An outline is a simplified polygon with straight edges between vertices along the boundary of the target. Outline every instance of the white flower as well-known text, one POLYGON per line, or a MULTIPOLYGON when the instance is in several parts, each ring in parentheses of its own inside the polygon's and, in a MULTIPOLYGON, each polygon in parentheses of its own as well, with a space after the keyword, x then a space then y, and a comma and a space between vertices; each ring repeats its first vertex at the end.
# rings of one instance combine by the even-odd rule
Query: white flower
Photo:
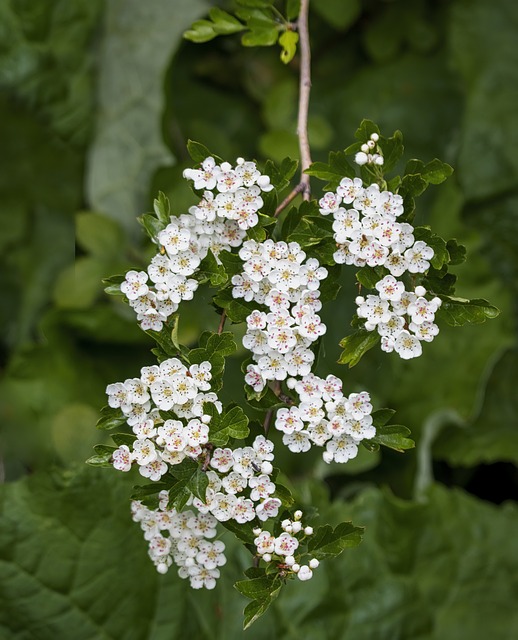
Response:
POLYGON ((422 241, 417 241, 413 246, 405 251, 404 256, 408 263, 408 270, 412 273, 424 273, 430 266, 430 260, 434 257, 434 250, 422 241))
POLYGON ((274 551, 277 555, 288 556, 292 556, 294 552, 299 546, 299 541, 288 533, 284 532, 277 537, 275 541, 274 547, 274 551))
POLYGON ((221 522, 223 522, 233 518, 235 510, 235 506, 237 499, 235 495, 224 494, 220 492, 216 492, 213 498, 210 509, 213 516, 221 522))
POLYGON ((402 294, 405 290, 404 284, 396 279, 391 275, 387 275, 381 280, 376 283, 375 288, 378 290, 380 299, 385 300, 396 301, 400 300, 402 294))
POLYGON ((215 469, 223 473, 227 473, 232 468, 234 463, 233 454, 232 450, 229 448, 221 449, 223 448, 218 448, 214 450, 212 455, 210 465, 215 469))
MULTIPOLYGON (((185 252, 189 247, 191 236, 191 234, 189 230, 179 226, 177 222, 171 222, 166 228, 159 232, 158 237, 158 241, 166 250, 169 256, 175 256, 181 252, 185 252)), ((174 263, 170 262, 170 271, 177 272, 174 263)))
POLYGON ((216 185, 217 178, 221 170, 212 157, 208 157, 201 164, 201 170, 189 169, 184 170, 183 175, 186 179, 193 180, 195 189, 213 189, 216 185))
POLYGON ((264 521, 268 519, 277 517, 279 509, 282 505, 281 499, 269 497, 265 500, 255 507, 256 513, 259 520, 264 521))
POLYGON ((252 446, 257 455, 258 458, 263 461, 270 461, 274 459, 273 448, 274 450, 274 444, 270 440, 266 439, 264 435, 258 435, 255 439, 252 446))
POLYGON ((284 444, 288 447, 289 450, 295 453, 299 453, 308 451, 311 447, 311 442, 306 432, 304 431, 298 431, 291 434, 284 434, 282 439, 284 444))
POLYGON ((342 197, 344 204, 351 204, 356 198, 363 190, 362 184, 362 180, 359 178, 349 179, 351 178, 343 178, 340 183, 337 189, 337 194, 342 197))
POLYGON ((148 478, 153 481, 158 481, 166 473, 168 469, 167 465, 157 454, 157 458, 148 464, 139 466, 139 473, 143 476, 148 478))
POLYGON ((248 481, 248 485, 252 490, 250 496, 251 500, 255 502, 266 498, 270 496, 270 494, 274 493, 276 488, 274 483, 270 479, 268 475, 262 473, 262 475, 250 478, 248 481))
POLYGON ((149 289, 147 284, 148 276, 144 271, 138 272, 133 270, 129 270, 126 275, 125 280, 121 283, 120 288, 121 292, 125 294, 128 300, 135 300, 140 297, 146 295, 149 289))
POLYGON ((343 434, 327 442, 326 449, 328 453, 333 455, 334 462, 344 463, 348 460, 356 457, 358 450, 358 446, 354 440, 349 436, 345 434, 343 434))
POLYGON ((399 354, 402 359, 409 359, 419 357, 422 353, 422 347, 419 339, 412 335, 406 330, 402 330, 394 342, 394 350, 399 354))
POLYGON ((118 449, 113 452, 112 457, 112 463, 115 469, 120 471, 127 472, 131 469, 132 457, 128 446, 122 444, 118 449))
POLYGON ((295 431, 299 431, 303 429, 304 425, 300 416, 300 412, 299 408, 294 406, 289 409, 285 408, 280 408, 277 412, 275 423, 275 428, 287 434, 291 434, 295 431))
POLYGON ((156 460, 157 458, 157 454, 154 443, 150 440, 146 439, 147 440, 136 440, 133 444, 133 456, 136 462, 140 465, 147 465, 156 460))

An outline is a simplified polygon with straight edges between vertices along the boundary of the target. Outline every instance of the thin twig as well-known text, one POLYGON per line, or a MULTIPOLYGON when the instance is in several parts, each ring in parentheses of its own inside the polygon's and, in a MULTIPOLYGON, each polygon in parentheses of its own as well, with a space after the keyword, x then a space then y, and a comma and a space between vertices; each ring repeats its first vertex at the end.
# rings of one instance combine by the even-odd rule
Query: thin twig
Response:
POLYGON ((287 195, 277 208, 275 212, 274 217, 278 217, 281 212, 294 200, 296 196, 302 192, 305 188, 302 182, 301 182, 287 195))
POLYGON ((300 43, 301 60, 300 65, 299 100, 298 112, 297 133, 299 141, 299 145, 301 165, 301 180, 303 199, 310 200, 310 177, 303 172, 312 164, 308 134, 308 117, 309 101, 311 86, 311 59, 308 24, 308 18, 309 0, 301 0, 300 14, 298 20, 298 28, 300 43))
POLYGON ((227 317, 226 314, 225 310, 223 310, 217 332, 219 336, 222 333, 225 325, 226 317, 227 317))

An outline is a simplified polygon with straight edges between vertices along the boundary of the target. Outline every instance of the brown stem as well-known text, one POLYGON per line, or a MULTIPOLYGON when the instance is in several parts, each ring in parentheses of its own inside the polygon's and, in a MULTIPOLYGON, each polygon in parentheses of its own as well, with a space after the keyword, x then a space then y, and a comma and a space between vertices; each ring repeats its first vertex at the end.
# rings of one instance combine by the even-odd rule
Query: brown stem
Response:
POLYGON ((301 0, 300 14, 298 20, 298 29, 300 41, 300 50, 301 54, 300 63, 299 101, 298 112, 297 133, 299 141, 301 178, 302 192, 304 200, 310 200, 310 177, 303 172, 312 164, 308 134, 308 117, 309 101, 311 86, 311 59, 309 38, 308 19, 309 0, 301 0))
POLYGON ((225 310, 223 310, 217 332, 219 336, 222 333, 225 325, 226 317, 227 317, 226 314, 225 310))
POLYGON ((277 208, 275 212, 274 217, 278 217, 281 212, 294 200, 297 195, 303 192, 306 189, 301 181, 284 199, 277 208))

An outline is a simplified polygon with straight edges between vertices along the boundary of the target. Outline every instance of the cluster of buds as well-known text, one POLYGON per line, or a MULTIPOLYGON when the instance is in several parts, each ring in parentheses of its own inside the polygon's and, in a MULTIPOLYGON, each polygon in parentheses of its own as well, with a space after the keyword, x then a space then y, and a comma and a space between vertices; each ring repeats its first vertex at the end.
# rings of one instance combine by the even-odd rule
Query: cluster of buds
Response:
POLYGON ((300 541, 298 537, 305 538, 313 534, 313 528, 309 526, 304 527, 301 521, 302 511, 298 510, 294 514, 294 520, 286 519, 281 522, 282 532, 277 538, 268 531, 258 528, 254 529, 256 551, 258 557, 268 563, 275 562, 283 575, 295 574, 302 582, 312 578, 313 572, 319 565, 318 559, 313 557, 305 564, 301 564, 302 560, 307 553, 297 553, 300 546, 300 541))
POLYGON ((361 151, 355 154, 355 163, 361 166, 367 164, 382 166, 384 163, 384 157, 379 153, 373 151, 376 149, 379 136, 377 133, 373 133, 368 141, 361 145, 361 151))

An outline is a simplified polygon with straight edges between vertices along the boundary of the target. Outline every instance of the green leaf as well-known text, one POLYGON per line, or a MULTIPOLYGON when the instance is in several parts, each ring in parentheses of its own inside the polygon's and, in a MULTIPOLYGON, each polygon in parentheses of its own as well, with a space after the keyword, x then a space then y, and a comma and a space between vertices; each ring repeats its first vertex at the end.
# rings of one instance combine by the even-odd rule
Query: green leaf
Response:
POLYGON ((220 308, 225 310, 228 318, 235 323, 240 323, 245 321, 248 315, 250 315, 257 307, 257 303, 251 302, 247 302, 242 299, 234 299, 232 296, 232 291, 230 288, 222 291, 213 298, 213 302, 220 308))
POLYGON ((451 326, 460 326, 466 324, 476 324, 484 322, 488 319, 496 318, 500 312, 497 308, 484 299, 474 299, 470 300, 462 298, 445 295, 439 295, 442 301, 442 304, 437 313, 437 317, 451 326))
MULTIPOLYGON (((209 249, 206 257, 202 260, 196 273, 196 276, 200 283, 209 282, 214 287, 218 287, 226 282, 228 278, 224 266, 218 263, 212 251, 209 249)), ((229 252, 221 252, 225 254, 229 252)))
POLYGON ((157 198, 154 199, 154 211, 159 221, 163 224, 167 226, 170 222, 171 215, 170 202, 166 195, 160 191, 157 198))
POLYGON ((410 430, 408 428, 401 425, 387 425, 378 427, 377 428, 376 436, 367 442, 379 444, 399 452, 410 449, 415 447, 415 442, 409 438, 405 437, 410 434, 410 430))
POLYGON ((198 467, 195 472, 190 478, 186 485, 186 487, 194 496, 198 498, 204 503, 206 499, 206 492, 209 482, 206 472, 199 467, 198 467))
POLYGON ((208 412, 211 417, 209 438, 210 442, 216 446, 223 446, 227 444, 229 439, 232 438, 243 440, 249 435, 250 431, 248 427, 248 418, 241 407, 234 406, 226 410, 220 415, 213 405, 207 405, 208 412))
POLYGON ((422 174, 429 184, 440 184, 453 174, 453 169, 451 166, 435 158, 426 165, 422 174))
POLYGON ((90 457, 86 460, 86 464, 96 467, 109 468, 113 468, 112 461, 111 463, 113 452, 117 449, 113 446, 103 445, 99 444, 94 446, 94 448, 96 455, 90 457))
POLYGON ((378 144, 381 148, 384 160, 383 171, 386 173, 390 172, 397 164, 401 158, 404 152, 403 137, 402 132, 398 130, 389 138, 380 137, 378 144))
POLYGON ((338 361, 339 364, 349 364, 349 368, 350 368, 356 365, 367 351, 376 345, 380 340, 379 334, 375 331, 370 332, 363 329, 361 329, 350 335, 344 338, 340 342, 340 346, 344 349, 338 361))
POLYGON ((386 425, 391 419, 396 412, 392 409, 384 408, 375 411, 371 414, 373 419, 373 423, 375 427, 381 427, 386 425))
POLYGON ((218 257, 222 263, 225 270, 229 278, 237 274, 242 273, 243 269, 243 262, 237 254, 232 253, 228 251, 221 251, 218 257))
POLYGON ((145 333, 151 337, 160 347, 168 357, 173 357, 178 356, 182 348, 178 343, 178 327, 179 315, 175 314, 170 317, 160 332, 152 330, 146 330, 145 333))
POLYGON ((329 525, 325 525, 317 528, 312 536, 310 536, 308 544, 308 552, 318 559, 335 557, 341 554, 346 548, 350 548, 359 545, 362 539, 363 527, 356 527, 350 522, 343 522, 334 528, 329 525))
POLYGON ((213 7, 209 13, 210 18, 213 22, 215 32, 220 35, 228 35, 242 31, 244 27, 237 18, 217 7, 213 7))
POLYGON ((131 448, 136 439, 136 435, 125 433, 116 433, 111 435, 112 439, 118 447, 119 446, 125 445, 131 448))
POLYGON ((420 174, 408 174, 403 177, 398 193, 403 197, 416 197, 422 194, 428 186, 428 182, 420 174))
POLYGON ((190 156, 195 163, 198 164, 204 161, 207 157, 212 157, 217 158, 202 144, 192 140, 188 140, 187 145, 187 150, 190 156))
POLYGON ((103 430, 109 430, 114 429, 126 423, 126 417, 122 413, 121 409, 104 406, 100 413, 100 417, 96 424, 96 428, 103 430))
POLYGON ((264 575, 263 577, 259 577, 252 579, 244 580, 236 582, 234 586, 237 591, 246 597, 252 599, 264 599, 269 597, 272 590, 274 590, 275 576, 271 575, 270 576, 264 575))
POLYGON ((287 187, 297 170, 299 163, 297 160, 293 160, 289 157, 285 157, 280 163, 278 167, 276 165, 273 161, 267 159, 263 172, 270 177, 271 184, 279 191, 281 191, 287 187))
POLYGON ((295 31, 287 30, 280 35, 279 39, 279 43, 282 48, 281 55, 281 60, 284 64, 288 64, 292 60, 296 53, 297 48, 297 44, 299 40, 299 34, 295 31))
POLYGON ((327 181, 327 183, 324 187, 324 191, 334 191, 344 177, 352 178, 356 177, 356 172, 354 168, 349 162, 346 157, 346 153, 341 151, 337 152, 329 152, 328 163, 318 162, 312 163, 309 168, 305 171, 308 175, 316 177, 319 179, 327 181))
POLYGON ((137 218, 138 221, 143 227, 149 237, 153 242, 157 242, 158 234, 164 229, 166 225, 159 220, 152 214, 143 214, 137 218))
POLYGON ((448 262, 453 265, 458 265, 463 263, 466 259, 466 254, 467 252, 466 247, 458 243, 456 239, 451 239, 447 241, 446 247, 451 260, 448 262))
POLYGON ((272 21, 273 26, 260 26, 264 24, 262 21, 252 26, 252 21, 247 24, 252 30, 244 34, 241 39, 242 45, 246 47, 263 46, 270 46, 275 44, 279 37, 279 31, 274 21, 272 21))
POLYGON ((374 289, 377 282, 379 282, 385 276, 387 271, 382 267, 373 267, 365 266, 360 269, 356 274, 356 278, 359 283, 366 287, 370 289, 374 289))
POLYGON ((198 20, 193 23, 189 29, 184 32, 183 37, 186 39, 196 43, 202 43, 210 41, 218 35, 216 31, 214 23, 209 20, 198 20))

